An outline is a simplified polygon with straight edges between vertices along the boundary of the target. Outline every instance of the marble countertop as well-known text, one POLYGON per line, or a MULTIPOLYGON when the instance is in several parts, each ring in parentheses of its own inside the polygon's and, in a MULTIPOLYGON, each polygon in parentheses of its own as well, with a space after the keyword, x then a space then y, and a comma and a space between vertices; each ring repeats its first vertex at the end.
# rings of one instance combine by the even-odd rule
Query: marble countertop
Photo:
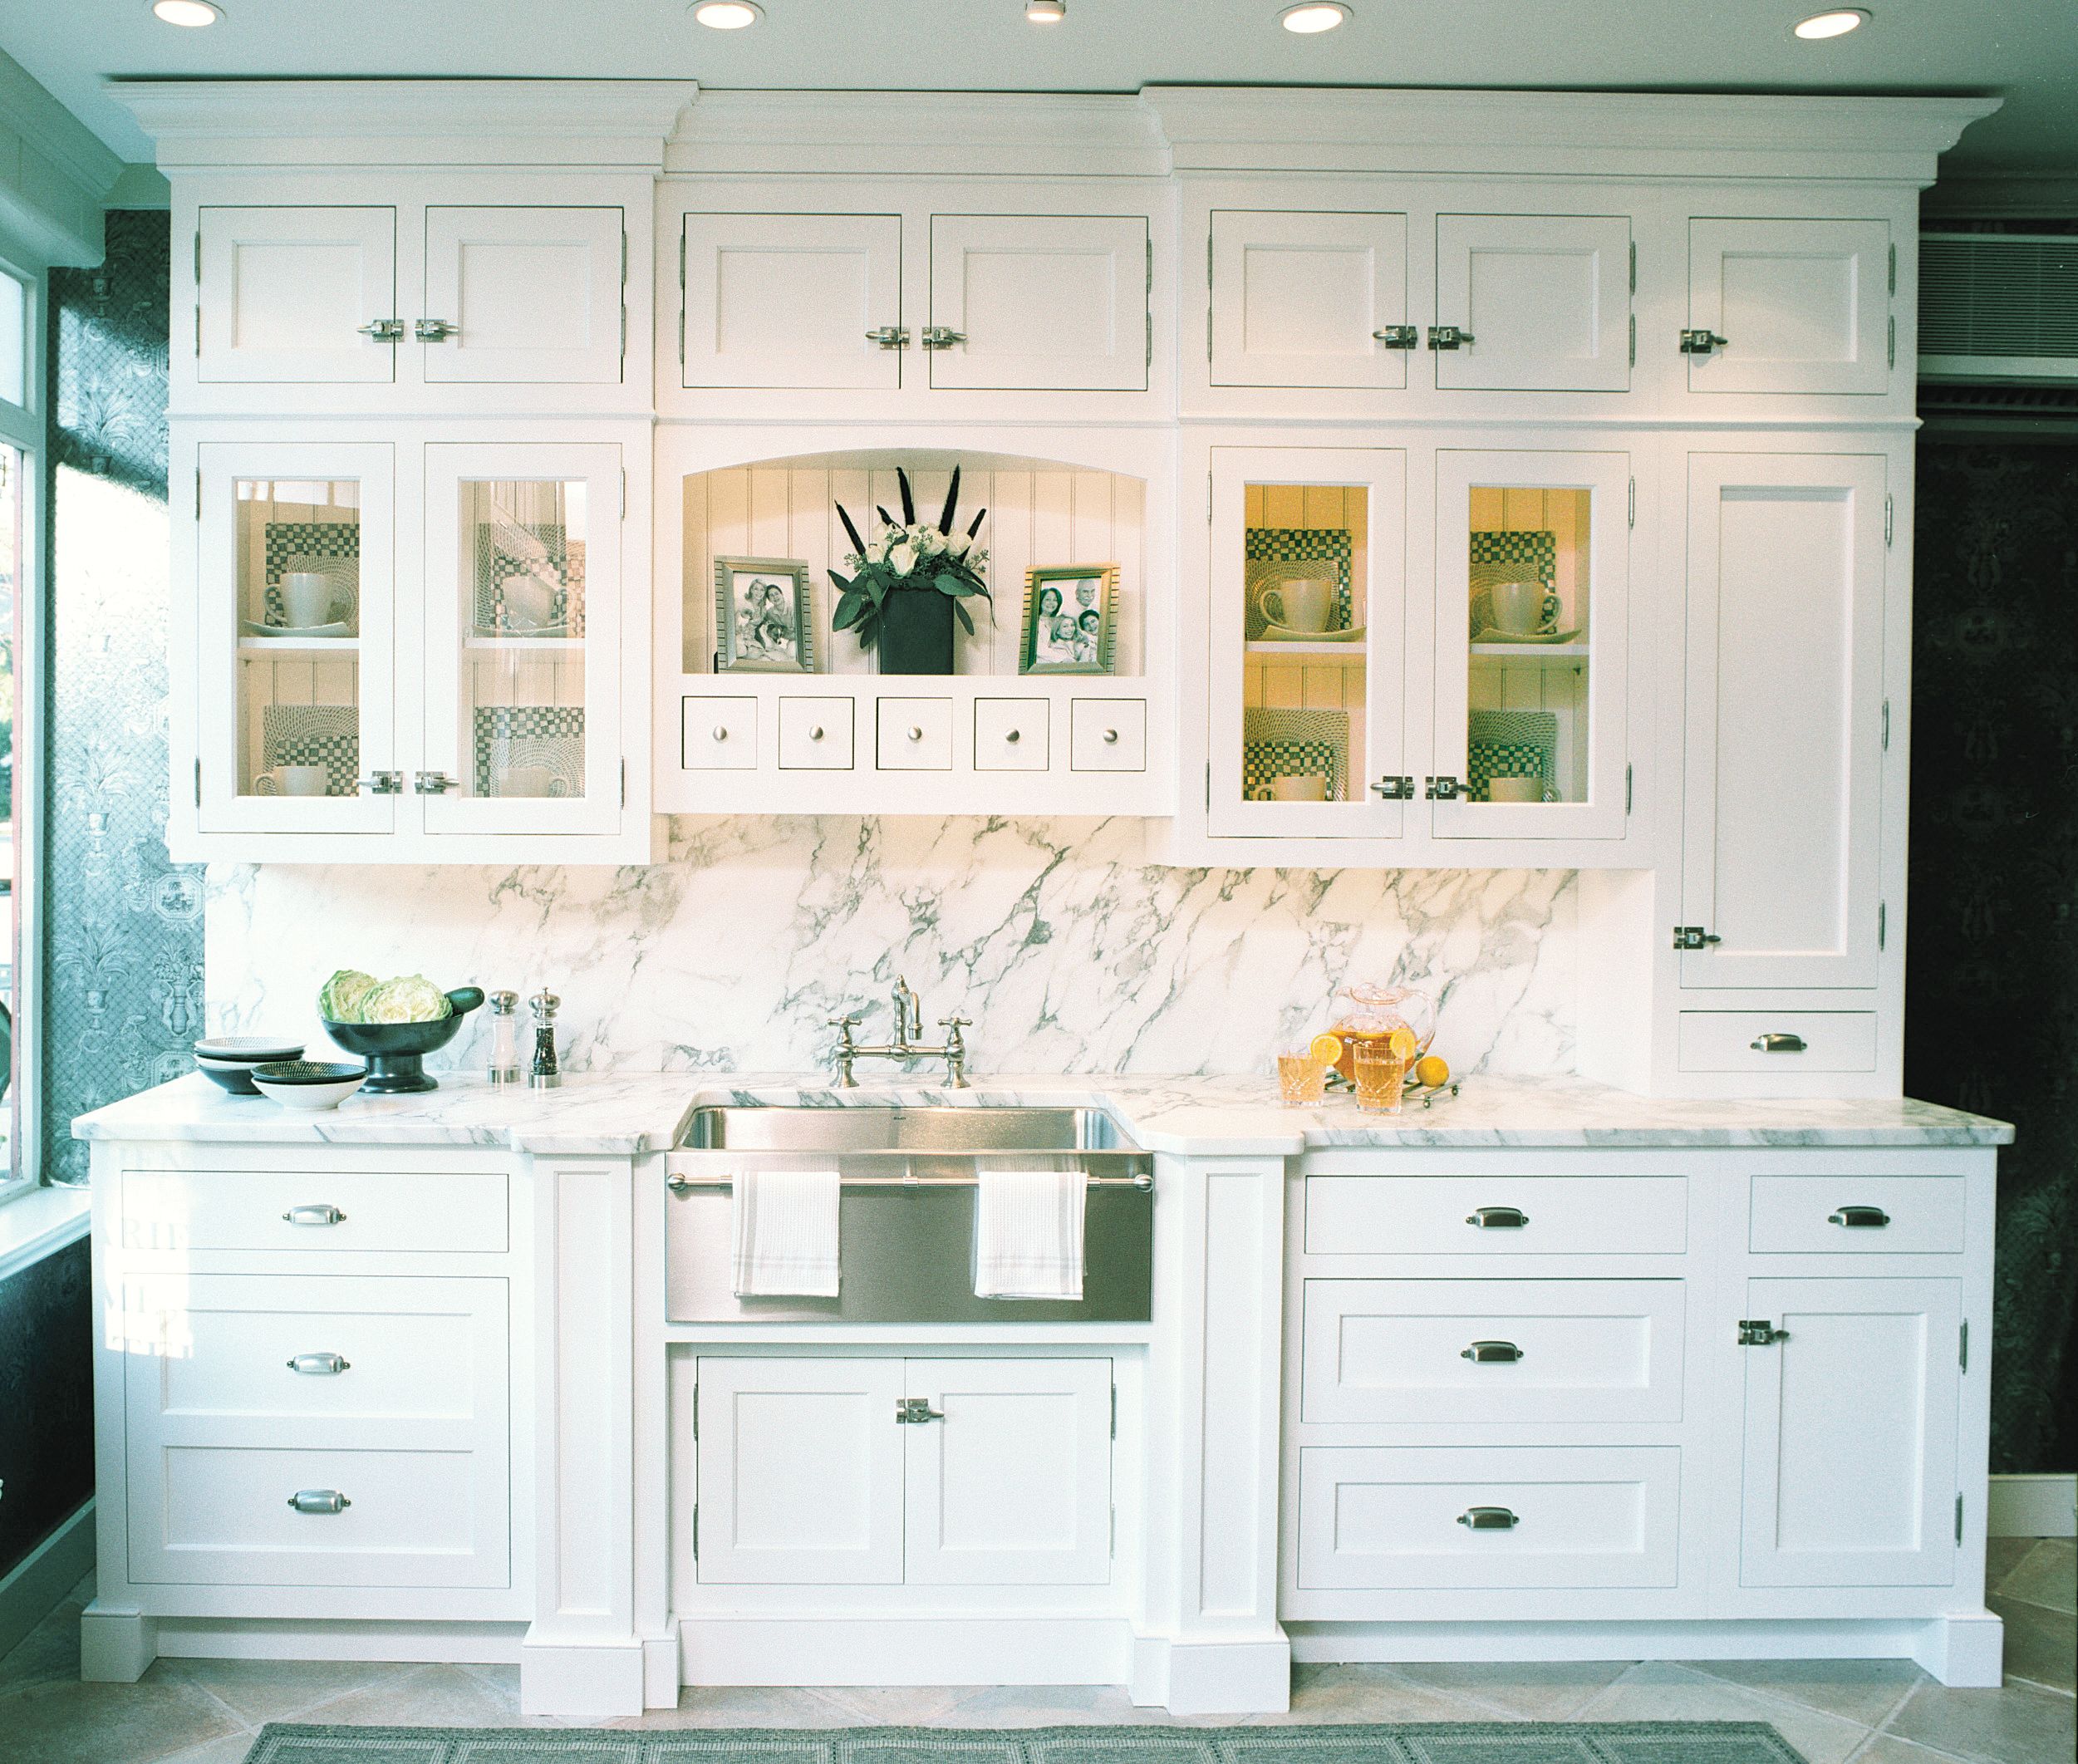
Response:
POLYGON ((554 1091, 496 1088, 473 1075, 441 1074, 439 1091, 414 1097, 353 1097, 335 1112, 297 1114, 261 1098, 233 1098, 194 1074, 78 1118, 73 1133, 84 1139, 476 1146, 545 1154, 635 1155, 670 1148, 695 1107, 725 1103, 818 1106, 1077 1104, 1108 1108, 1143 1148, 1161 1152, 1275 1154, 1348 1147, 1959 1147, 2007 1144, 2014 1137, 2010 1124, 1910 1099, 1681 1099, 1647 1098, 1572 1077, 1530 1081, 1471 1077, 1459 1093, 1392 1118, 1362 1115, 1346 1098, 1314 1111, 1280 1108, 1270 1079, 1084 1074, 985 1078, 965 1092, 885 1080, 842 1092, 800 1074, 573 1073, 554 1091))

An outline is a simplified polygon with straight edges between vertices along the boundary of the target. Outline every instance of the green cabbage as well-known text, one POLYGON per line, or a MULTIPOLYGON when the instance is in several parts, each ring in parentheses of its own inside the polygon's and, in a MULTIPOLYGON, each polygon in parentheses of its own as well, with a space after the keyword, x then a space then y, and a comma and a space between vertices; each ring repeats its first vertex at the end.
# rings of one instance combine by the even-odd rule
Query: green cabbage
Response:
POLYGON ((374 1024, 395 1024, 435 1021, 452 1014, 452 1007, 444 993, 420 975, 391 979, 378 985, 361 1002, 361 1021, 374 1024))
POLYGON ((379 986, 373 976, 360 970, 341 970, 335 972, 321 990, 318 1003, 322 1017, 329 1021, 348 1023, 362 1020, 361 1012, 366 999, 379 986))

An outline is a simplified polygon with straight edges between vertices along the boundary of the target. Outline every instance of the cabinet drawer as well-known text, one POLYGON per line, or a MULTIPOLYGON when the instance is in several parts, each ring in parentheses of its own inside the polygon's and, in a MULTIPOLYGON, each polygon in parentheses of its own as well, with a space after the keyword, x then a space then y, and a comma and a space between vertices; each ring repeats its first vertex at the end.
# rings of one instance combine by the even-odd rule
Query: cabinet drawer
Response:
POLYGON ((1304 1281, 1301 1418, 1307 1424, 1673 1423, 1681 1418, 1684 1287, 1680 1280, 1308 1280, 1304 1281))
POLYGON ((122 1243, 125 1251, 254 1251, 273 1252, 404 1251, 498 1253, 508 1244, 507 1177, 502 1171, 433 1172, 308 1171, 130 1171, 122 1176, 122 1243))
POLYGON ((1681 1070, 1707 1073, 1856 1073, 1874 1071, 1876 1062, 1876 1015, 1872 1012, 1689 1011, 1678 1014, 1678 1056, 1681 1070))
POLYGON ((1686 1247, 1686 1179, 1680 1177, 1550 1177, 1484 1174, 1461 1176, 1313 1176, 1306 1179, 1304 1250, 1313 1255, 1680 1254, 1686 1247))
POLYGON ((853 764, 853 702, 845 696, 782 700, 779 708, 779 764, 782 769, 850 769, 853 764))
POLYGON ((1755 1253, 1892 1254, 1956 1254, 1965 1248, 1966 1179, 1960 1176, 1761 1175, 1751 1180, 1750 1248, 1755 1253))
POLYGON ((688 697, 682 700, 682 762, 686 769, 755 769, 758 758, 758 700, 750 697, 713 698, 688 697))
POLYGON ((1146 706, 1143 700, 1075 699, 1071 705, 1070 766, 1077 771, 1144 771, 1146 768, 1146 706))
POLYGON ((953 764, 952 701, 945 698, 904 697, 882 699, 877 708, 877 764, 882 770, 949 770, 953 764))
POLYGON ((1044 699, 979 698, 975 704, 974 764, 977 771, 1046 771, 1049 764, 1049 701, 1044 699))
POLYGON ((1457 1449, 1363 1449, 1316 1447, 1299 1453, 1298 1585, 1302 1589, 1499 1589, 1671 1587, 1678 1581, 1678 1448, 1543 1447, 1457 1449), (1497 1526, 1476 1528, 1468 1521, 1478 1509, 1500 1509, 1497 1526))

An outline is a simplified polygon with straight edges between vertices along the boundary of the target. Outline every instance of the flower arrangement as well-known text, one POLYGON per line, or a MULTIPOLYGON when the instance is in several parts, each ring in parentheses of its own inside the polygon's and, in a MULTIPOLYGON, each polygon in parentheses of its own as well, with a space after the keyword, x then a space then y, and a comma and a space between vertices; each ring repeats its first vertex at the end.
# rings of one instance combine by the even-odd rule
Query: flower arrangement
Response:
POLYGON ((884 507, 876 509, 882 525, 869 543, 840 504, 837 513, 856 550, 845 558, 853 574, 848 578, 832 568, 830 577, 842 592, 832 620, 833 630, 853 630, 863 647, 875 647, 887 623, 891 596, 931 592, 943 597, 970 636, 976 628, 963 600, 974 596, 991 598, 983 575, 989 552, 974 543, 988 512, 979 511, 963 534, 954 530, 961 474, 955 466, 941 513, 936 525, 917 521, 911 489, 905 471, 897 470, 903 517, 898 523, 884 507))

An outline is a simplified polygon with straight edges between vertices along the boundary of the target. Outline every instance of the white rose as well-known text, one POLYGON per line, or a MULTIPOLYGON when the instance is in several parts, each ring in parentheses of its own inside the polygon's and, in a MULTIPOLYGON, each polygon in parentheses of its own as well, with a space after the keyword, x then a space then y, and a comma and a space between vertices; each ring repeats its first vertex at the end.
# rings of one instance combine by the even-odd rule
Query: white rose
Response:
POLYGON ((915 569, 919 560, 916 548, 911 543, 903 543, 893 546, 887 561, 897 576, 906 576, 915 569))
POLYGON ((870 543, 868 548, 868 557, 873 563, 884 563, 887 560, 892 543, 888 536, 884 532, 870 543))
POLYGON ((926 528, 920 530, 915 540, 916 547, 921 555, 928 558, 941 553, 945 548, 944 537, 935 528, 926 528))
POLYGON ((965 557, 973 542, 971 537, 964 533, 955 533, 948 537, 946 548, 950 555, 956 558, 965 557))

